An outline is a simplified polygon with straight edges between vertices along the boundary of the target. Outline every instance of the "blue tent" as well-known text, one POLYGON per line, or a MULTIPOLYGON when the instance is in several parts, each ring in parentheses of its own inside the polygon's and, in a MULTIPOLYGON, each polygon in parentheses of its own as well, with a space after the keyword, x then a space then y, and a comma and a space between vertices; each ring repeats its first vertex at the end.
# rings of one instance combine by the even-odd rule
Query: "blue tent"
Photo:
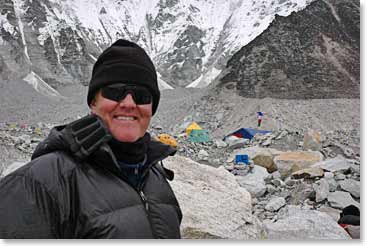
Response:
POLYGON ((257 134, 262 134, 262 135, 272 132, 270 131, 264 130, 260 130, 249 128, 241 128, 236 131, 226 136, 225 136, 224 140, 225 139, 230 136, 235 136, 241 138, 251 139, 257 134))

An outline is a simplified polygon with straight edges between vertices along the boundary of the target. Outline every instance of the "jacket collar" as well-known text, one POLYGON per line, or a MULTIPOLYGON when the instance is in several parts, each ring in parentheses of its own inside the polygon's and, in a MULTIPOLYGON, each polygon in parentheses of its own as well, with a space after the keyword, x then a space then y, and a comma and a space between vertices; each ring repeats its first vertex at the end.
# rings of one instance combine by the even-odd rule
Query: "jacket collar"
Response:
MULTIPOLYGON (((61 125, 55 127, 51 129, 50 133, 47 138, 38 145, 31 158, 32 160, 40 156, 56 151, 63 151, 69 153, 71 156, 72 154, 67 138, 70 137, 62 131, 67 125, 61 125)), ((117 162, 116 158, 111 149, 107 143, 104 143, 84 161, 89 162, 108 169, 114 172, 120 172, 120 168, 117 162)), ((169 156, 173 156, 177 150, 168 145, 162 143, 152 139, 151 140, 147 149, 147 168, 160 161, 168 157, 169 156)))
MULTIPOLYGON (((105 143, 94 153, 90 156, 89 160, 96 165, 100 166, 114 172, 120 172, 120 168, 118 164, 117 160, 112 150, 109 145, 105 143)), ((162 143, 152 139, 149 144, 147 151, 147 159, 146 164, 144 169, 150 168, 156 163, 166 158, 175 154, 177 150, 168 145, 162 143)))

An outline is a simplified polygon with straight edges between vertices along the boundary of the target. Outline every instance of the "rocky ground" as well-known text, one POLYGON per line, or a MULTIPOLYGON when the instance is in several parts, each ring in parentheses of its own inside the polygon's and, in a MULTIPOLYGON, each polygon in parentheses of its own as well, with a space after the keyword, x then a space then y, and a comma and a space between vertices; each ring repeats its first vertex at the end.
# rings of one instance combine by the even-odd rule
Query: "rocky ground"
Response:
MULTIPOLYGON (((349 204, 360 204, 360 107, 358 99, 297 100, 249 99, 236 96, 230 91, 222 91, 218 96, 195 89, 181 89, 172 91, 163 91, 159 109, 152 121, 151 132, 153 136, 163 133, 168 133, 175 137, 178 143, 178 155, 187 157, 197 162, 214 167, 223 167, 235 177, 240 186, 249 191, 252 197, 252 212, 263 224, 273 239, 284 233, 281 229, 288 220, 297 218, 297 214, 288 206, 295 206, 302 210, 301 214, 324 212, 336 220, 342 208, 349 204), (252 140, 230 139, 223 141, 223 137, 241 127, 257 128, 256 113, 259 109, 266 113, 261 129, 273 131, 263 136, 257 135, 252 140), (184 133, 185 127, 190 121, 195 121, 210 133, 211 141, 204 143, 191 143, 184 133), (248 166, 234 164, 235 154, 248 154, 255 166, 250 173, 248 166)), ((4 175, 28 160, 35 147, 47 134, 54 125, 64 123, 88 113, 88 109, 85 102, 86 88, 76 86, 63 88, 60 92, 66 97, 57 100, 41 97, 20 82, 9 87, 5 86, 1 89, 0 150, 0 173, 4 175)), ((318 214, 308 214, 322 219, 318 214)))

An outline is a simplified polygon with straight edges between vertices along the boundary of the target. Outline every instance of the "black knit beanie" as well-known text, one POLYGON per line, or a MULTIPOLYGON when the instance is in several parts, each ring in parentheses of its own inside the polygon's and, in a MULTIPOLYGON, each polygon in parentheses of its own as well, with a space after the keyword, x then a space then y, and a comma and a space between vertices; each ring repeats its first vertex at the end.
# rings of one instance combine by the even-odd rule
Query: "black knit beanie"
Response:
POLYGON ((97 91, 101 88, 108 85, 119 83, 131 84, 144 86, 149 90, 153 97, 152 110, 153 116, 156 111, 160 100, 160 92, 158 86, 156 70, 151 60, 143 48, 132 42, 123 39, 119 39, 104 51, 99 57, 93 67, 92 76, 89 86, 87 100, 89 105, 90 105, 97 91))

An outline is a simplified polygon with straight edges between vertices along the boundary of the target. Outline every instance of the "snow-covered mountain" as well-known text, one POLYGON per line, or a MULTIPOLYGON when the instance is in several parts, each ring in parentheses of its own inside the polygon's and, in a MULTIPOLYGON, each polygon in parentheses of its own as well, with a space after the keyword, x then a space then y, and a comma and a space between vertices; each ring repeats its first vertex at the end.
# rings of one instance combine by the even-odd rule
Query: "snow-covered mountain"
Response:
POLYGON ((43 84, 42 93, 56 95, 53 90, 64 84, 73 83, 88 84, 93 63, 104 48, 120 37, 137 42, 147 50, 157 67, 161 88, 188 87, 206 87, 221 72, 229 58, 237 51, 263 32, 273 20, 276 14, 285 16, 305 8, 312 0, 230 0, 224 1, 202 0, 63 0, 1 0, 0 5, 0 78, 7 81, 16 78, 31 81, 35 88, 42 88, 36 84, 43 84))

